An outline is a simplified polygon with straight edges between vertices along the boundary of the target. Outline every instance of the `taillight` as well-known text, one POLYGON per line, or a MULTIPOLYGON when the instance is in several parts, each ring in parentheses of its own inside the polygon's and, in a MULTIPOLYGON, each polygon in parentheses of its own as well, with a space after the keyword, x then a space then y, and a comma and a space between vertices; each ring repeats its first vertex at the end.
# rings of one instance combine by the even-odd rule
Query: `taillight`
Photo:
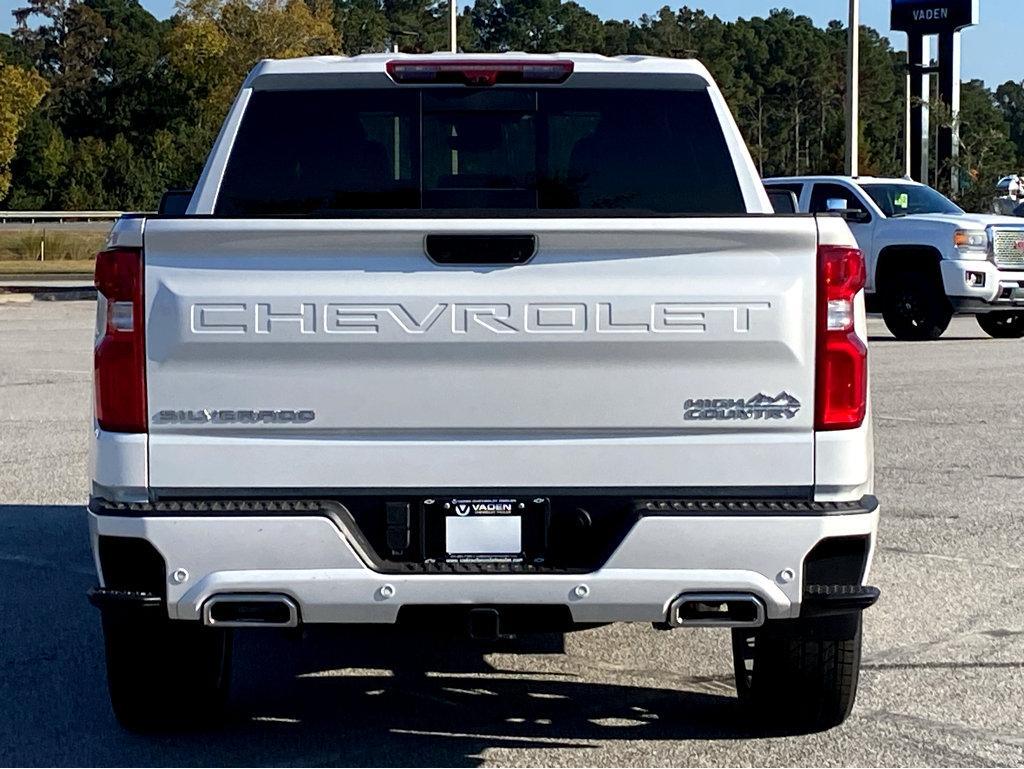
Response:
POLYGON ((101 429, 114 432, 147 432, 147 416, 143 314, 143 271, 141 249, 112 249, 98 253, 96 260, 95 284, 106 306, 105 323, 94 352, 96 416, 101 429))
POLYGON ((387 62, 386 69, 389 76, 397 83, 426 84, 459 84, 473 86, 492 86, 498 84, 556 84, 564 82, 574 72, 574 62, 567 60, 547 61, 470 59, 456 60, 409 59, 395 59, 387 62))
POLYGON ((818 431, 858 428, 865 418, 867 402, 867 347, 854 328, 855 315, 854 302, 856 295, 864 288, 866 271, 862 252, 855 248, 823 245, 818 248, 818 288, 816 368, 816 403, 815 426, 818 431))

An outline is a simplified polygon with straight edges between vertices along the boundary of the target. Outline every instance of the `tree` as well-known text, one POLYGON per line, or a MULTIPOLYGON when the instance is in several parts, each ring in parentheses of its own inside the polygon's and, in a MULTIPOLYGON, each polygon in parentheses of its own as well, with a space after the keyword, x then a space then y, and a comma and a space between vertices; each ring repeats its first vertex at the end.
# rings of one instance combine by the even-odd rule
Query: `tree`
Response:
MULTIPOLYGON (((159 22, 135 0, 23 0, 13 35, 0 35, 0 57, 23 72, 35 71, 50 88, 36 107, 13 118, 16 101, 4 95, 0 104, 9 125, 23 125, 1 171, 11 178, 7 204, 20 207, 76 207, 153 208, 164 188, 193 186, 226 112, 245 75, 259 59, 342 52, 349 54, 386 51, 428 52, 448 49, 448 0, 181 0, 175 18, 159 22)), ((460 50, 479 52, 568 50, 699 58, 721 87, 763 175, 841 172, 844 166, 846 25, 836 20, 823 29, 786 9, 729 23, 695 8, 664 5, 634 19, 604 21, 572 0, 461 0, 460 50)), ((966 182, 963 204, 973 206, 995 176, 1024 167, 1024 83, 1009 82, 993 93, 978 83, 963 85, 961 176, 966 182)), ((863 172, 898 176, 903 170, 905 60, 877 30, 861 28, 861 152, 863 172)), ((936 107, 933 126, 945 119, 936 107)))
POLYGON ((391 50, 396 45, 401 52, 421 53, 448 49, 449 43, 448 12, 448 0, 382 0, 382 10, 388 23, 388 32, 385 42, 386 49, 391 50))
POLYGON ((13 209, 46 209, 56 206, 56 196, 66 180, 69 167, 70 145, 57 126, 40 111, 36 111, 30 116, 19 139, 16 154, 11 165, 13 179, 7 203, 13 209))
MULTIPOLYGON (((152 156, 155 133, 167 128, 184 134, 198 122, 193 102, 198 93, 169 67, 166 46, 168 23, 159 22, 135 0, 32 0, 18 11, 20 22, 10 43, 52 86, 25 134, 14 163, 16 182, 11 193, 11 202, 49 207, 68 206, 69 195, 76 200, 115 198, 114 207, 154 205, 161 192, 156 180, 142 196, 110 186, 110 178, 97 183, 91 167, 110 159, 105 153, 120 134, 125 137, 138 163, 152 156)), ((194 180, 202 161, 180 141, 181 177, 194 180)), ((205 147, 213 136, 202 136, 205 147)))
POLYGON ((476 39, 474 50, 499 52, 515 50, 537 53, 561 51, 586 51, 599 49, 604 27, 599 17, 583 8, 575 2, 562 2, 558 0, 477 0, 470 13, 470 20, 476 39))
POLYGON ((14 39, 31 59, 39 73, 48 79, 55 90, 88 82, 94 74, 94 66, 101 53, 107 31, 101 15, 84 3, 74 0, 27 0, 28 4, 13 11, 17 26, 14 31, 14 39), (46 21, 34 27, 29 21, 40 17, 46 21))
POLYGON ((34 65, 32 59, 28 54, 10 34, 0 33, 0 61, 4 61, 8 64, 20 67, 24 69, 32 69, 34 65))
POLYGON ((179 0, 177 22, 168 34, 172 65, 209 94, 207 105, 209 117, 223 116, 247 73, 262 58, 280 58, 337 53, 342 45, 333 23, 333 7, 321 0, 179 0))
POLYGON ((636 24, 629 20, 607 20, 602 31, 603 43, 596 51, 610 56, 636 53, 639 47, 642 34, 636 24))
POLYGON ((25 125, 26 120, 43 97, 47 88, 45 81, 39 75, 12 65, 3 64, 0 59, 0 201, 6 196, 10 188, 12 179, 11 163, 15 155, 18 137, 25 125))
MULTIPOLYGON (((959 123, 960 139, 960 154, 952 167, 936 168, 937 187, 944 192, 950 193, 950 178, 954 169, 960 178, 961 190, 956 196, 957 202, 967 210, 988 210, 995 195, 995 185, 1000 177, 1016 168, 1017 149, 1010 137, 1010 127, 1002 113, 997 109, 995 96, 979 79, 962 83, 961 92, 961 109, 955 121, 959 123)), ((949 127, 954 121, 947 106, 939 102, 934 102, 931 111, 934 127, 949 127)))
POLYGON ((390 34, 391 24, 378 0, 336 0, 334 12, 335 24, 343 44, 344 52, 349 55, 383 51, 390 34))
POLYGON ((756 130, 741 118, 741 128, 757 149, 756 157, 766 175, 802 173, 824 165, 812 157, 813 148, 822 146, 817 137, 821 129, 821 96, 837 92, 833 83, 829 83, 829 54, 826 34, 814 26, 809 17, 795 16, 791 10, 772 11, 769 17, 738 21, 735 26, 746 35, 754 50, 745 62, 750 80, 759 86, 756 130))
POLYGON ((100 52, 93 63, 93 79, 88 88, 90 95, 85 107, 73 118, 81 123, 77 130, 66 125, 75 135, 98 135, 108 142, 119 133, 148 137, 187 110, 189 99, 175 81, 167 60, 164 37, 171 24, 158 21, 135 0, 83 0, 102 20, 106 31, 100 52))
POLYGON ((1017 149, 1017 169, 1024 169, 1024 79, 1020 82, 1009 81, 999 86, 996 91, 996 102, 998 107, 1009 126, 1010 138, 1014 143, 1017 149))

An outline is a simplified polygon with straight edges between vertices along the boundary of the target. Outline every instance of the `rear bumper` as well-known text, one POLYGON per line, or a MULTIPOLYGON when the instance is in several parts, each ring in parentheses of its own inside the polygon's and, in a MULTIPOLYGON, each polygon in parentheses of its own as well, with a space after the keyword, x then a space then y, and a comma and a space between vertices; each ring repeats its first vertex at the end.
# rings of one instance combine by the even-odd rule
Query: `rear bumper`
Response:
MULTIPOLYGON (((824 539, 867 536, 869 544, 861 581, 866 579, 878 521, 877 501, 867 497, 868 503, 835 508, 829 515, 812 505, 794 512, 763 510, 750 501, 726 506, 687 510, 678 516, 672 508, 639 519, 601 568, 584 573, 547 572, 495 573, 486 570, 401 573, 383 572, 341 519, 310 509, 273 514, 268 505, 251 502, 248 511, 210 503, 197 507, 91 506, 90 525, 95 553, 101 536, 146 539, 164 560, 165 579, 161 595, 170 619, 198 621, 211 597, 227 594, 279 594, 294 600, 302 623, 395 623, 402 607, 518 605, 567 607, 575 624, 624 621, 665 622, 673 600, 686 593, 745 594, 761 600, 768 620, 799 617, 805 597, 804 559, 824 539)), ((104 581, 99 557, 101 583, 111 591, 119 588, 104 581)))

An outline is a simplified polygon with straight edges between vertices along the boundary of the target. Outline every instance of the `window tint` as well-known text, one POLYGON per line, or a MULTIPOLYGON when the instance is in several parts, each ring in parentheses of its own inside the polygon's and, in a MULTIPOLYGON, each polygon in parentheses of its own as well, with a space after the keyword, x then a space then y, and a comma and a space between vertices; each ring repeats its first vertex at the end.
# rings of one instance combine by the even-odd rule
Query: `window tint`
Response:
POLYGON ((778 187, 768 187, 767 193, 775 213, 782 214, 791 214, 798 213, 799 203, 798 197, 792 191, 778 187))
POLYGON ((401 208, 417 207, 419 198, 418 159, 411 156, 419 145, 409 140, 417 128, 418 99, 411 93, 350 92, 330 98, 323 92, 258 92, 252 95, 231 153, 216 207, 217 214, 253 216, 318 214, 340 209, 401 208))
POLYGON ((897 184, 871 184, 863 185, 865 190, 887 217, 897 218, 905 215, 936 213, 941 214, 963 214, 962 210, 936 190, 920 184, 897 184))
POLYGON ((767 190, 783 190, 792 192, 799 198, 801 196, 803 189, 803 183, 775 183, 765 184, 767 190))
POLYGON ((215 210, 223 216, 338 215, 369 211, 399 214, 414 211, 502 210, 506 215, 535 215, 539 212, 578 212, 639 215, 744 213, 745 208, 732 160, 707 91, 564 89, 409 89, 405 87, 373 90, 260 91, 252 94, 231 153, 215 210))
POLYGON ((810 206, 810 213, 827 213, 829 209, 827 204, 829 199, 840 199, 846 201, 846 208, 854 210, 866 210, 865 205, 853 191, 846 187, 840 185, 828 183, 816 183, 812 192, 810 206))

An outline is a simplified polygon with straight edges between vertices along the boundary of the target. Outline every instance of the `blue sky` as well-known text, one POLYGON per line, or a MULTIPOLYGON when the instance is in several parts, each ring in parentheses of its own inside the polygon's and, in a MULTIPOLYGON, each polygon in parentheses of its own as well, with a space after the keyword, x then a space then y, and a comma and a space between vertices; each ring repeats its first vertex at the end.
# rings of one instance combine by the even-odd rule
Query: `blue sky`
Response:
MULTIPOLYGON (((992 88, 1007 80, 1024 80, 1024 0, 981 0, 982 25, 965 31, 963 38, 963 73, 965 78, 981 78, 992 88)), ((652 13, 666 3, 675 8, 687 4, 726 19, 765 15, 774 7, 789 7, 801 14, 810 15, 820 26, 835 18, 846 19, 848 5, 846 0, 688 0, 598 0, 577 0, 583 5, 604 18, 634 19, 645 12, 652 13)), ((862 23, 886 32, 889 28, 889 0, 862 0, 862 23)), ((174 0, 142 0, 142 4, 160 18, 167 17, 174 11, 174 0)), ((21 5, 21 0, 0 0, 0 19, 10 19, 10 10, 21 5)), ((905 49, 905 34, 895 33, 891 36, 896 47, 905 49)))

